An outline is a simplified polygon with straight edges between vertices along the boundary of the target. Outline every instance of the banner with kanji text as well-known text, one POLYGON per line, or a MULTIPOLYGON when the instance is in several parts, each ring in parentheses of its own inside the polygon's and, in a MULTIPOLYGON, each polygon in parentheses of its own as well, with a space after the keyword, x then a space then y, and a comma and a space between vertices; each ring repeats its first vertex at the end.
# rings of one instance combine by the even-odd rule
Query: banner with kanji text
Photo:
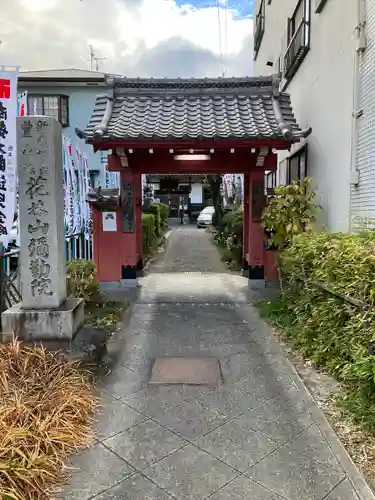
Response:
POLYGON ((19 71, 19 67, 6 69, 6 67, 0 66, 0 242, 4 247, 8 247, 14 217, 16 198, 16 120, 18 109, 18 105, 17 84, 19 71))

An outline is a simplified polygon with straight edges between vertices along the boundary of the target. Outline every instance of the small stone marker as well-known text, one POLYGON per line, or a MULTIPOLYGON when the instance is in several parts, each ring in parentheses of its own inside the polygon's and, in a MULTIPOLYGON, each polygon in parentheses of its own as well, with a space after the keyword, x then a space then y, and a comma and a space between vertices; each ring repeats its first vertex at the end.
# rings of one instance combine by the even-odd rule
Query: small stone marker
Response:
POLYGON ((64 227, 64 197, 62 155, 62 134, 60 124, 50 116, 17 117, 17 149, 19 188, 20 271, 22 302, 2 313, 2 341, 14 336, 26 341, 43 339, 52 340, 71 340, 83 323, 83 301, 79 299, 67 299, 65 242, 64 227))
POLYGON ((221 372, 218 360, 213 358, 201 358, 168 357, 156 359, 153 365, 150 382, 150 384, 176 384, 199 385, 219 385, 221 382, 221 372))

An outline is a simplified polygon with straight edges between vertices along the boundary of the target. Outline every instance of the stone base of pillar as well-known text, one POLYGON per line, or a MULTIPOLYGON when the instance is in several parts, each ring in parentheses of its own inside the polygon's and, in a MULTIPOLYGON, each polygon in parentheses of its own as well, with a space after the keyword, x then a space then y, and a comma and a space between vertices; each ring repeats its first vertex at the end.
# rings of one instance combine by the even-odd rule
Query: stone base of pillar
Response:
POLYGON ((265 280, 263 279, 249 279, 248 282, 248 288, 251 290, 263 290, 265 287, 265 280))
POLYGON ((278 289, 280 289, 280 282, 276 280, 265 280, 265 288, 278 289))
POLYGON ((14 306, 3 312, 1 316, 2 330, 0 334, 0 341, 3 343, 11 341, 16 337, 20 340, 29 343, 35 341, 52 341, 61 342, 71 341, 82 327, 84 323, 84 303, 83 299, 69 298, 58 309, 23 309, 21 303, 14 306))

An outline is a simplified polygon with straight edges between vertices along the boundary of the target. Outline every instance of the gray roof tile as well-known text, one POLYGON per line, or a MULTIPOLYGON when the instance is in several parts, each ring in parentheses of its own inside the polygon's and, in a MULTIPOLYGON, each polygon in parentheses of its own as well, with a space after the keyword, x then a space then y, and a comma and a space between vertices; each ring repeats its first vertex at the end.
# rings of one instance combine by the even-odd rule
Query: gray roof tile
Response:
POLYGON ((294 142, 310 133, 311 129, 305 131, 300 129, 293 114, 289 94, 278 92, 278 82, 271 77, 241 78, 191 79, 142 79, 112 78, 108 80, 109 91, 107 95, 98 96, 90 122, 82 135, 90 142, 103 139, 139 141, 167 139, 171 140, 220 139, 250 140, 255 139, 282 139, 294 142))

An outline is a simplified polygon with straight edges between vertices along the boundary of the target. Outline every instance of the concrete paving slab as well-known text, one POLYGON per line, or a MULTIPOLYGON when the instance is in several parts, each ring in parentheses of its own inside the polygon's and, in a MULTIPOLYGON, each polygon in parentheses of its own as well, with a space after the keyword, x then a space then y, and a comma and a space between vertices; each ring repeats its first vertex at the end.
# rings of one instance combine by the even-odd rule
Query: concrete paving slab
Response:
POLYGON ((95 498, 95 500, 172 500, 172 497, 142 475, 139 474, 135 476, 125 480, 95 498))
POLYGON ((150 420, 148 420, 140 424, 132 427, 106 440, 102 443, 136 469, 141 470, 150 465, 158 461, 187 444, 187 442, 175 434, 150 420))
POLYGON ((71 466, 76 469, 68 484, 63 490, 60 498, 63 500, 87 500, 100 493, 106 490, 135 473, 133 468, 102 445, 99 443, 87 450, 73 457, 71 461, 71 466))
POLYGON ((243 472, 262 459, 277 448, 278 444, 259 432, 253 431, 249 426, 249 420, 240 417, 232 421, 227 423, 215 430, 196 440, 195 444, 200 448, 233 467, 237 470, 243 472))
POLYGON ((191 444, 164 459, 144 471, 144 474, 178 500, 203 500, 223 486, 238 475, 236 471, 227 465, 208 454, 198 449, 191 444))
POLYGON ((359 500, 359 496, 358 496, 349 480, 345 479, 337 486, 333 489, 325 499, 326 500, 359 500))
POLYGON ((259 484, 243 476, 240 476, 209 497, 212 500, 283 500, 283 498, 270 490, 259 484))
POLYGON ((156 417, 172 410, 173 408, 186 401, 197 398, 203 394, 212 390, 212 387, 204 386, 170 385, 172 386, 149 386, 124 398, 123 401, 129 406, 149 417, 156 417))
POLYGON ((222 386, 202 395, 197 398, 201 403, 211 407, 223 410, 230 415, 238 415, 256 407, 262 403, 262 399, 246 393, 246 392, 239 390, 235 387, 222 386))
POLYGON ((114 398, 110 395, 102 392, 101 397, 101 408, 95 426, 99 439, 104 439, 123 431, 139 423, 144 421, 147 417, 114 398))
POLYGON ((174 407, 173 412, 169 412, 154 418, 162 425, 183 437, 189 440, 193 440, 213 430, 238 415, 236 411, 229 411, 222 408, 218 408, 207 405, 197 400, 191 400, 174 407))
POLYGON ((246 475, 255 481, 267 487, 287 500, 322 500, 336 486, 345 478, 344 473, 330 468, 320 463, 315 461, 310 457, 296 453, 293 448, 286 444, 269 455, 247 471, 246 475))

